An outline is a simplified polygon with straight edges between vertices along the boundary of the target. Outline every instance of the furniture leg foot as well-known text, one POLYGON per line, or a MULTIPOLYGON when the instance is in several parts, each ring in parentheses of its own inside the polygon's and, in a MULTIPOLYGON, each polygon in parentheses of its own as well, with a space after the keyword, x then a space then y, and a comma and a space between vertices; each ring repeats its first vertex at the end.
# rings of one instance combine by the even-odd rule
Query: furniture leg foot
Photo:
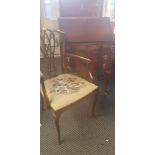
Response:
POLYGON ((60 137, 60 131, 59 120, 60 116, 59 115, 55 115, 55 118, 54 119, 56 127, 58 139, 58 144, 62 143, 61 142, 60 137))
POLYGON ((94 117, 95 115, 95 110, 97 102, 98 92, 98 90, 95 95, 94 100, 92 107, 92 111, 91 116, 94 117))

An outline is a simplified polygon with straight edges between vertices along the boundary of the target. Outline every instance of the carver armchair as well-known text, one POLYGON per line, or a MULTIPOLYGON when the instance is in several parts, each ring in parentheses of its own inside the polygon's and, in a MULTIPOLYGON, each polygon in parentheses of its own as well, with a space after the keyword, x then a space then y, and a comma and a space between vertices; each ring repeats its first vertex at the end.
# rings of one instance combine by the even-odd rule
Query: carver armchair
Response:
MULTIPOLYGON (((94 84, 93 83, 93 77, 91 71, 91 66, 90 68, 92 61, 89 59, 78 55, 67 53, 65 53, 63 49, 64 49, 65 43, 63 42, 63 38, 64 33, 60 31, 54 31, 47 29, 46 28, 45 33, 51 34, 58 33, 61 35, 61 39, 62 39, 60 42, 61 46, 61 65, 58 65, 62 67, 63 73, 57 75, 55 74, 50 78, 46 79, 41 71, 40 76, 40 90, 42 98, 43 98, 44 104, 46 107, 50 108, 54 119, 58 136, 58 142, 60 145, 61 141, 60 130, 59 121, 61 114, 61 113, 84 100, 92 95, 94 96, 94 100, 93 104, 90 104, 91 108, 91 115, 94 116, 95 110, 95 106, 97 99, 98 86, 94 84), (77 69, 76 68, 76 64, 80 63, 83 67, 82 71, 85 73, 80 74, 81 70, 77 69)), ((50 60, 54 62, 50 62, 48 63, 53 63, 56 61, 53 59, 50 60)), ((52 43, 50 40, 48 44, 52 43)), ((55 67, 52 69, 54 70, 57 68, 55 67)))

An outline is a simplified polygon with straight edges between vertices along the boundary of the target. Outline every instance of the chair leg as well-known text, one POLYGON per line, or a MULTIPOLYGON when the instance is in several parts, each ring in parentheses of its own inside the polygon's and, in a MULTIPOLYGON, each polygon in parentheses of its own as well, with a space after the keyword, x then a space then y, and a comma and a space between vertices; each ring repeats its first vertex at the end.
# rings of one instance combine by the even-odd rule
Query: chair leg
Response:
POLYGON ((45 110, 45 104, 43 99, 40 95, 40 102, 42 111, 45 110))
POLYGON ((104 80, 104 96, 110 95, 110 93, 109 88, 112 76, 112 70, 108 70, 107 73, 105 71, 104 76, 105 79, 104 80))
POLYGON ((97 100, 98 95, 98 91, 96 91, 93 104, 92 107, 92 111, 91 116, 94 117, 95 115, 95 111, 97 100))
POLYGON ((55 113, 54 119, 55 123, 58 136, 58 144, 62 143, 61 142, 60 137, 60 130, 59 121, 60 115, 56 114, 55 113))
POLYGON ((109 90, 108 90, 110 82, 110 79, 106 77, 104 82, 105 82, 104 92, 104 96, 106 96, 110 94, 109 90))

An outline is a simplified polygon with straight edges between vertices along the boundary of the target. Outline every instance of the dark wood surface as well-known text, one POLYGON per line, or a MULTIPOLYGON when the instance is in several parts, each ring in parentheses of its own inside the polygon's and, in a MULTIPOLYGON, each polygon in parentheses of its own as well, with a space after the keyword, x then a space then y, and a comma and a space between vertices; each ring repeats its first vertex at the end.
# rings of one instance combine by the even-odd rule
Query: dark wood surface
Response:
MULTIPOLYGON (((72 53, 80 55, 88 58, 92 60, 91 71, 98 76, 98 74, 102 71, 104 75, 105 90, 105 94, 109 94, 108 88, 110 81, 112 73, 112 61, 114 60, 115 52, 115 43, 114 36, 113 32, 114 24, 110 22, 110 18, 106 17, 102 18, 96 17, 62 17, 64 18, 59 18, 59 24, 60 30, 64 31, 65 49, 65 53, 72 53)), ((76 68, 82 68, 81 64, 75 64, 76 68)))
POLYGON ((65 31, 65 39, 66 41, 75 42, 109 42, 113 41, 113 33, 109 18, 105 18, 87 17, 67 17, 63 18, 59 18, 59 27, 64 33, 65 31))
POLYGON ((59 1, 60 15, 62 17, 74 17, 91 16, 101 16, 102 12, 102 8, 103 2, 102 0, 61 0, 59 1))

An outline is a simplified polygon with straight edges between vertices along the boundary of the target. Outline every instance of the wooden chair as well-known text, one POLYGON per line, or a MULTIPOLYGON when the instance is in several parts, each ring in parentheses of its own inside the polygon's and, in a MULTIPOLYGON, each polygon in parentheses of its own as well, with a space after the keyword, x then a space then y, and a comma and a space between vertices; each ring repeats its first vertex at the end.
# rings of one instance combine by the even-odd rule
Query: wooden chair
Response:
MULTIPOLYGON (((92 77, 90 66, 92 62, 90 59, 80 56, 73 54, 68 53, 64 53, 64 48, 65 44, 63 40, 61 41, 62 47, 61 55, 62 57, 62 65, 64 73, 50 78, 46 80, 45 81, 44 76, 41 72, 40 76, 41 90, 41 95, 44 101, 45 106, 46 106, 52 110, 52 115, 53 115, 58 135, 58 143, 60 144, 61 140, 60 136, 60 132, 59 121, 61 113, 69 108, 74 105, 79 103, 87 98, 92 95, 94 95, 94 101, 91 110, 91 115, 94 116, 95 110, 96 99, 97 99, 98 86, 97 86, 91 82, 93 82, 93 75, 92 77), (85 75, 84 73, 81 78, 79 74, 81 74, 80 73, 78 69, 76 69, 76 63, 84 64, 83 65, 84 68, 85 66, 85 75)), ((60 31, 56 31, 46 30, 50 32, 48 33, 52 33, 59 32, 63 37, 64 33, 60 31)))

